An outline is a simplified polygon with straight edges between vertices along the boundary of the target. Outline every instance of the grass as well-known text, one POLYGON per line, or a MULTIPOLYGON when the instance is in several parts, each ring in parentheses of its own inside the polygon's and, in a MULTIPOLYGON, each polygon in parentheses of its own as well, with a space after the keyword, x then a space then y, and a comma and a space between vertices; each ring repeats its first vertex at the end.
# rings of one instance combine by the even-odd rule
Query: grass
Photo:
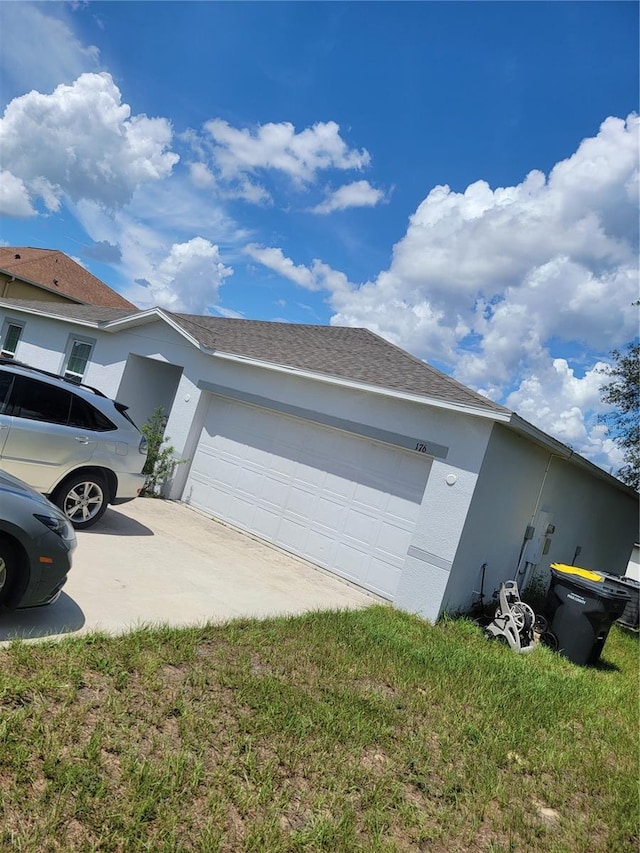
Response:
POLYGON ((363 611, 314 613, 300 618, 240 622, 188 629, 143 629, 118 638, 96 635, 53 643, 15 643, 0 652, 0 851, 172 851, 422 851, 577 851, 610 853, 638 850, 638 639, 613 627, 598 668, 579 668, 544 648, 521 656, 485 639, 477 626, 463 619, 431 625, 381 605, 363 611))

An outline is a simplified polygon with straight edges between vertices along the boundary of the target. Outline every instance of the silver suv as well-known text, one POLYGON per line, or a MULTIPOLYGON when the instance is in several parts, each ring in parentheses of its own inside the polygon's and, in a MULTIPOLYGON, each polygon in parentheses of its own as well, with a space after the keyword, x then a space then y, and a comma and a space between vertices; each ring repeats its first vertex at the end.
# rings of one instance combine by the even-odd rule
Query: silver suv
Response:
POLYGON ((10 360, 0 358, 0 468, 20 479, 51 499, 68 517, 76 529, 86 529, 100 519, 109 503, 116 504, 135 498, 144 486, 143 468, 147 452, 147 441, 126 413, 127 407, 110 399, 95 389, 73 383, 56 375, 10 360))

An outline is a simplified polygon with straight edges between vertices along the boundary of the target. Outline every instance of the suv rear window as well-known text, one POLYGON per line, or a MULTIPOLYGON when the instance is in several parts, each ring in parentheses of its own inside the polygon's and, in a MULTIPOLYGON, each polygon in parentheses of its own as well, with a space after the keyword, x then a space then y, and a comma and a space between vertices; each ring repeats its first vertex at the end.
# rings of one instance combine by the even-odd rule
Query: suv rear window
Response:
POLYGON ((111 422, 106 416, 83 399, 72 393, 72 401, 69 419, 69 425, 93 431, 107 431, 117 429, 116 425, 111 422))
POLYGON ((83 399, 63 388, 59 388, 44 382, 16 375, 13 388, 5 409, 5 414, 28 419, 63 425, 67 425, 93 431, 109 431, 117 428, 109 419, 83 399))

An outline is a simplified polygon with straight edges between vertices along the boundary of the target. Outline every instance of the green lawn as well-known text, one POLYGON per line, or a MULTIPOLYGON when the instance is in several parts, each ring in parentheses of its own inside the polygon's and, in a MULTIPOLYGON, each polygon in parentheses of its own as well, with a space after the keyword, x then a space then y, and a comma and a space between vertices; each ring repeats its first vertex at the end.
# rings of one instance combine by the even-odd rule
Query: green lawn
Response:
POLYGON ((313 614, 300 618, 240 622, 182 630, 144 629, 116 639, 101 635, 50 643, 17 643, 0 651, 0 849, 16 851, 256 851, 270 853, 280 851, 582 851, 592 853, 638 850, 638 639, 613 627, 598 668, 579 668, 544 648, 524 656, 486 640, 477 626, 465 620, 429 624, 379 605, 363 611, 313 614))

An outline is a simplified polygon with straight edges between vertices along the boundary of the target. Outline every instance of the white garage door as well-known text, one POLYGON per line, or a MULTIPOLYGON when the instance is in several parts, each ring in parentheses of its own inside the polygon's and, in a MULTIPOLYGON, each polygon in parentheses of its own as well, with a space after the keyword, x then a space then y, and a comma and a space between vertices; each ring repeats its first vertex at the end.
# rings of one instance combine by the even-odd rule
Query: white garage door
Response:
POLYGON ((387 598, 393 598, 417 518, 431 463, 430 458, 261 408, 213 396, 184 492, 184 499, 216 517, 255 534, 387 598))

